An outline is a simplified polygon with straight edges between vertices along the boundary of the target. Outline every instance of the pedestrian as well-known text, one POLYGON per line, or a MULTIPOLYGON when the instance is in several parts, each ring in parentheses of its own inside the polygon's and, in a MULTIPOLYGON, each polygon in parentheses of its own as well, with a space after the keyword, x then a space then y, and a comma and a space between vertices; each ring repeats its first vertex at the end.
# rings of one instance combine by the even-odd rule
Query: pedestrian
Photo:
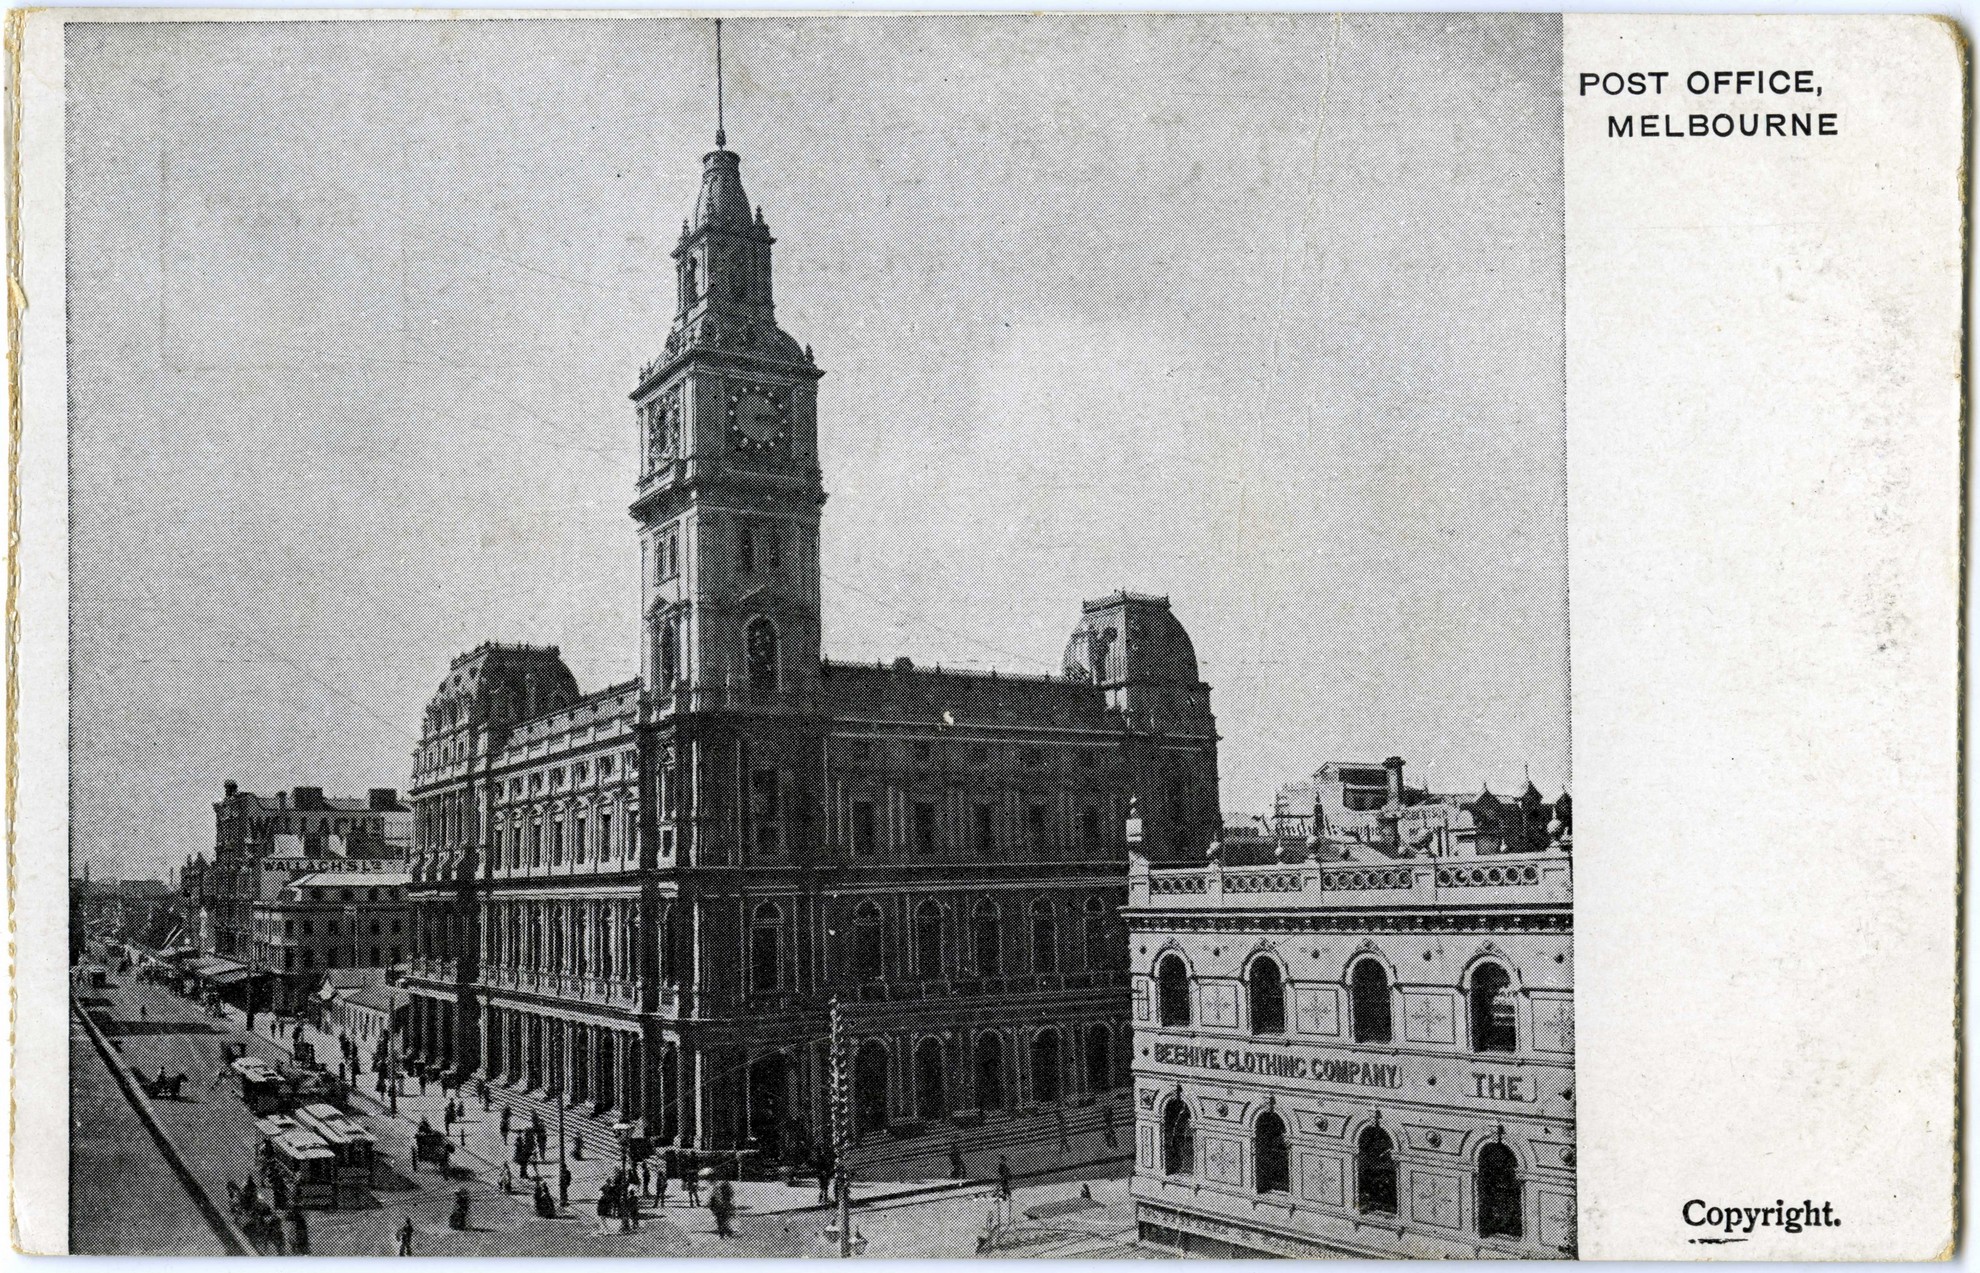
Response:
POLYGON ((568 1208, 570 1187, 572 1180, 572 1174, 568 1164, 560 1164, 559 1171, 559 1185, 558 1194, 561 1207, 568 1208))
POLYGON ((505 1105, 501 1108, 499 1122, 499 1133, 502 1139, 506 1141, 509 1136, 511 1128, 511 1113, 509 1107, 505 1105))
POLYGON ((539 1111, 532 1111, 530 1121, 530 1129, 540 1155, 546 1145, 546 1131, 539 1111))
POLYGON ((502 1191, 506 1195, 512 1194, 514 1190, 514 1178, 508 1162, 504 1161, 501 1166, 499 1178, 499 1185, 502 1191))
POLYGON ((1063 1106, 1055 1106, 1054 1111, 1055 1124, 1058 1140, 1058 1148, 1060 1153, 1066 1153, 1070 1148, 1068 1125, 1063 1106))
POLYGON ((1104 1146, 1108 1148, 1117 1148, 1118 1144, 1116 1136, 1113 1110, 1111 1105, 1102 1103, 1100 1112, 1104 1146))
POLYGON ((279 1257, 287 1255, 284 1227, 280 1215, 271 1213, 265 1222, 263 1230, 274 1255, 279 1257))
POLYGON ((828 1205, 832 1201, 831 1188, 831 1170, 825 1158, 821 1153, 816 1162, 818 1204, 828 1205))
POLYGON ((573 1158, 581 1162, 585 1156, 584 1150, 585 1144, 582 1132, 575 1134, 573 1145, 573 1158))
POLYGON ((668 1176, 664 1168, 654 1173, 652 1180, 652 1187, 655 1198, 656 1208, 664 1208, 668 1185, 668 1176))
POLYGON ((533 1143, 527 1132, 518 1133, 514 1143, 513 1158, 519 1169, 519 1175, 526 1179, 534 1179, 531 1167, 531 1159, 533 1143))
POLYGON ((443 1104, 443 1126, 446 1131, 451 1132, 455 1120, 454 1103, 450 1100, 443 1104))
POLYGON ((291 1205, 288 1214, 289 1222, 292 1233, 289 1246, 291 1253, 301 1256, 310 1254, 310 1238, 305 1216, 299 1205, 291 1205))
POLYGON ((998 1195, 1002 1200, 1009 1201, 1012 1197, 1012 1186, 1013 1174, 1006 1155, 1000 1154, 997 1162, 998 1195))
POLYGON ((966 1172, 966 1167, 958 1139, 952 1137, 949 1142, 948 1150, 950 1170, 950 1178, 956 1180, 964 1179, 966 1172))
POLYGON ((484 1108, 484 1113, 489 1112, 492 1106, 490 1091, 485 1076, 477 1078, 476 1085, 477 1094, 484 1108))
POLYGON ((414 1228, 412 1219, 408 1213, 404 1218, 397 1234, 397 1254, 402 1257, 409 1257, 413 1255, 413 1244, 414 1228))
POLYGON ((713 1184, 709 1201, 709 1207, 714 1219, 718 1238, 731 1236, 729 1224, 733 1209, 733 1196, 732 1187, 726 1179, 713 1184))
POLYGON ((463 1187, 456 1192, 453 1210, 449 1218, 449 1227, 457 1231, 466 1231, 471 1227, 470 1220, 471 1199, 467 1189, 463 1187))
POLYGON ((700 1187, 698 1174, 695 1168, 695 1155, 689 1151, 683 1151, 680 1157, 680 1175, 688 1205, 696 1207, 701 1205, 700 1187))
POLYGON ((139 1007, 139 1015, 141 1020, 148 1019, 148 1010, 147 1006, 141 1003, 139 1007))

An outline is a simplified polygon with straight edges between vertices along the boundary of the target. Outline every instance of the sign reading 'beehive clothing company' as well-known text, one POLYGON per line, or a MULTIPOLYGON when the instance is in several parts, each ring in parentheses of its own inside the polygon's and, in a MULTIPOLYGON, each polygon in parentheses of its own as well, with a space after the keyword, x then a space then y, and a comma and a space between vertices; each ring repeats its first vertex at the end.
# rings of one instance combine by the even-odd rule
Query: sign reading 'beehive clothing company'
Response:
POLYGON ((1154 1045, 1153 1058, 1157 1063, 1199 1069, 1393 1089, 1402 1087, 1400 1067, 1392 1063, 1376 1063, 1353 1060, 1309 1058, 1291 1054, 1260 1052, 1244 1048, 1159 1043, 1154 1045))

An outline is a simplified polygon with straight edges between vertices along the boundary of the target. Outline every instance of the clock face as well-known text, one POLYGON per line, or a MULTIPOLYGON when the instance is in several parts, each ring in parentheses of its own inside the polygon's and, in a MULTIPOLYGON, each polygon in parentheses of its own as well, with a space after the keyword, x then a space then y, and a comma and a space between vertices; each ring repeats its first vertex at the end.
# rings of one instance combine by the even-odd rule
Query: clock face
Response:
POLYGON ((787 390, 765 385, 741 385, 732 388, 728 395, 727 417, 730 443, 739 453, 787 455, 790 443, 790 398, 787 390))

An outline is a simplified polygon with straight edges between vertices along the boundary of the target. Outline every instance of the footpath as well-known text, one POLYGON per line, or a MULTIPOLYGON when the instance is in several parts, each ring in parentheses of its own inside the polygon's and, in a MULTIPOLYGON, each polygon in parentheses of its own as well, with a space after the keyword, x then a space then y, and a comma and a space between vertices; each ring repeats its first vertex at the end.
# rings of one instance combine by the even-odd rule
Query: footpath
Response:
MULTIPOLYGON (((354 1105, 396 1173, 370 1210, 309 1213, 312 1250, 317 1254, 370 1255, 393 1253, 400 1223, 413 1220, 415 1254, 556 1255, 749 1254, 769 1256, 829 1253, 830 1206, 820 1204, 815 1182, 741 1181, 735 1185, 737 1241, 718 1239, 710 1212, 688 1205, 673 1183, 662 1205, 649 1193, 641 1229, 630 1234, 595 1213, 600 1190, 617 1166, 617 1146, 608 1124, 581 1109, 565 1110, 565 1162, 572 1174, 568 1207, 551 1219, 536 1216, 526 1180, 505 1196, 498 1183, 516 1131, 537 1114, 546 1128, 550 1161, 539 1169, 556 1194, 557 1117, 551 1099, 491 1084, 485 1110, 472 1084, 452 1094, 403 1078, 395 1114, 367 1068, 353 1081, 354 1105), (457 1179, 428 1166, 411 1169, 413 1133, 422 1122, 441 1130, 448 1098, 458 1099, 466 1116, 451 1129, 457 1179), (446 1220, 458 1189, 470 1195, 471 1229, 450 1230, 446 1220), (510 1111, 511 1138, 500 1135, 502 1109, 510 1111)), ((188 1101, 147 1102, 211 1205, 226 1210, 227 1185, 251 1174, 258 1135, 237 1090, 216 1080, 223 1042, 246 1042, 249 1053, 277 1061, 291 1055, 288 1027, 272 1038, 261 1016, 250 1033, 238 1010, 217 1018, 162 986, 140 985, 126 975, 108 990, 92 991, 90 1014, 126 1066, 191 1075, 188 1101)), ((944 1130, 909 1138, 872 1137, 854 1153, 855 1208, 913 1206, 917 1200, 983 1193, 994 1184, 998 1156, 1008 1159, 1014 1181, 1064 1181, 1122 1174, 1133 1123, 1123 1102, 1114 1106, 1112 1146, 1098 1105, 1002 1120, 954 1134, 967 1177, 950 1179, 950 1135, 944 1130)), ((303 1038, 332 1067, 341 1053, 335 1036, 306 1027, 303 1038)))

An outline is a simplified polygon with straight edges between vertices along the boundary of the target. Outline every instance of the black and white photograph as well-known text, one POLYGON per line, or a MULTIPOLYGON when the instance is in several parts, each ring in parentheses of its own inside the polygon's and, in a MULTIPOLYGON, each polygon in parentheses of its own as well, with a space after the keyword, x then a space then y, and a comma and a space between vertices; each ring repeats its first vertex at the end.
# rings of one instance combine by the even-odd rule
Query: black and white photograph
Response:
POLYGON ((1565 1259, 1578 1255, 1573 779, 1571 763, 1563 21, 1557 14, 304 18, 67 23, 63 33, 68 579, 69 1249, 104 1255, 1565 1259))

